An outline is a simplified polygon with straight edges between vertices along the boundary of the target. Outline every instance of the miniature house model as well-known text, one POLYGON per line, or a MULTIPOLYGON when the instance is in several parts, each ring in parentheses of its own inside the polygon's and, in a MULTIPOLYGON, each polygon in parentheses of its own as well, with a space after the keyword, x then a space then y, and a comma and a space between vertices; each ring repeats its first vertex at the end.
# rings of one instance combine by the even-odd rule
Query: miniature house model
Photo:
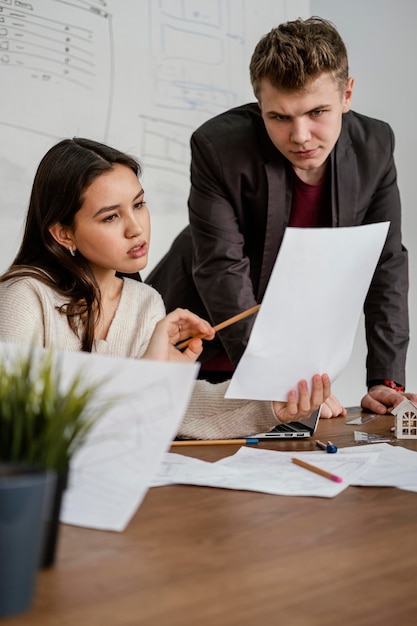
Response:
POLYGON ((391 410, 395 417, 395 436, 399 439, 417 439, 417 407, 414 403, 407 399, 404 399, 399 405, 391 410))

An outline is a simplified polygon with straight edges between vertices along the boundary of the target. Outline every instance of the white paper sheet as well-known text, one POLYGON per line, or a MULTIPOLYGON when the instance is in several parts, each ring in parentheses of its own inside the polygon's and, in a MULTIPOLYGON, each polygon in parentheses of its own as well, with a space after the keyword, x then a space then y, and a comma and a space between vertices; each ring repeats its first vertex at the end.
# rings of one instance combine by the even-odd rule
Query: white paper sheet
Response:
POLYGON ((332 381, 336 380, 348 362, 352 351, 355 334, 365 298, 388 232, 389 222, 354 227, 315 229, 287 228, 261 307, 257 315, 247 347, 229 385, 226 396, 232 398, 286 401, 289 390, 296 387, 298 381, 305 378, 310 385, 312 376, 316 373, 328 373, 332 381))
POLYGON ((350 485, 392 487, 417 492, 417 452, 395 445, 380 443, 381 444, 360 445, 339 449, 337 453, 330 455, 320 451, 303 453, 278 451, 243 447, 235 454, 217 462, 211 463, 174 453, 166 453, 150 486, 159 486, 171 484, 192 484, 215 487, 256 491, 279 495, 301 495, 333 497, 350 485), (291 461, 291 457, 297 457, 343 478, 343 483, 336 483, 295 465, 291 461))
MULTIPOLYGON (((122 531, 126 526, 142 501, 163 456, 175 436, 187 406, 198 370, 198 364, 179 364, 140 360, 117 360, 105 369, 115 372, 107 391, 123 396, 113 409, 101 419, 71 463, 70 485, 65 495, 61 517, 61 521, 71 524, 103 529, 122 531)), ((96 364, 98 371, 104 368, 100 359, 96 364)))
POLYGON ((318 452, 303 453, 295 452, 283 452, 271 450, 241 447, 237 453, 214 463, 206 462, 174 453, 166 453, 157 474, 152 482, 152 487, 178 483, 242 490, 255 491, 277 495, 334 497, 348 487, 359 473, 361 474, 377 460, 377 454, 361 454, 355 455, 329 454, 318 452), (296 465, 291 461, 294 456, 340 477, 344 482, 338 483, 296 465))
MULTIPOLYGON (((63 389, 67 387, 70 380, 81 371, 86 384, 93 383, 106 379, 106 384, 95 399, 100 404, 107 399, 117 398, 111 409, 100 418, 89 434, 87 440, 71 460, 68 487, 64 495, 60 521, 70 524, 105 530, 122 531, 142 501, 161 460, 176 434, 190 397, 199 366, 194 363, 187 364, 116 358, 92 354, 56 351, 55 356, 62 363, 63 389)), ((0 353, 9 355, 10 359, 27 352, 26 348, 12 344, 0 344, 0 353)))
POLYGON ((365 471, 358 474, 351 484, 361 486, 368 486, 395 487, 410 491, 417 492, 417 452, 399 446, 386 443, 362 445, 347 448, 343 448, 343 452, 347 454, 351 453, 356 455, 362 453, 367 456, 371 453, 376 452, 378 457, 375 463, 365 471))

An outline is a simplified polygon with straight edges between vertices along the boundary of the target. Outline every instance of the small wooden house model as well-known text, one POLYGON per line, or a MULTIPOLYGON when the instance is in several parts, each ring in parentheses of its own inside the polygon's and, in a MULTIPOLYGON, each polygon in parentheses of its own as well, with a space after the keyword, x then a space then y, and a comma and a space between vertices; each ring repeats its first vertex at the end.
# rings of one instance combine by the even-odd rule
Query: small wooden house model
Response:
POLYGON ((391 410, 395 417, 395 436, 399 439, 417 439, 417 405, 405 398, 401 403, 391 410))

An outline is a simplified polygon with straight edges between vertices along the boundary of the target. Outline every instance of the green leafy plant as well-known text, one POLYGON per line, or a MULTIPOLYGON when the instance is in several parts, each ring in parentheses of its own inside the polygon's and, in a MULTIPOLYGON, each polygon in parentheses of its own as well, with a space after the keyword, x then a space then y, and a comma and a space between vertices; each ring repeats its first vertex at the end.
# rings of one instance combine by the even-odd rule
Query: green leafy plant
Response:
POLYGON ((96 420, 111 406, 112 400, 98 400, 99 392, 106 380, 87 385, 83 381, 84 377, 82 371, 64 386, 63 379, 62 363, 54 357, 52 351, 37 353, 33 350, 24 355, 19 355, 11 361, 3 357, 0 363, 0 461, 33 463, 60 472, 68 469, 70 458, 83 441, 96 420))

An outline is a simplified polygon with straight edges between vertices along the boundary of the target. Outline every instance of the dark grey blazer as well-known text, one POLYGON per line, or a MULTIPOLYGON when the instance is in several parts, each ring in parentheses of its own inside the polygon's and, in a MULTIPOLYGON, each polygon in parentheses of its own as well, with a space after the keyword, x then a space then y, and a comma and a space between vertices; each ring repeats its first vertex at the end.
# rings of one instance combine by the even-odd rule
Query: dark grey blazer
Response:
MULTIPOLYGON (((253 103, 233 109, 206 122, 192 135, 191 189, 189 199, 189 225, 175 240, 170 250, 146 279, 163 295, 168 311, 178 306, 186 307, 217 323, 261 302, 289 219, 292 199, 292 167, 274 146, 267 135, 257 104, 253 103)), ((358 225, 386 221, 391 223, 387 240, 364 306, 368 349, 367 364, 367 380, 391 378, 399 383, 405 383, 405 362, 409 336, 407 296, 408 288, 408 257, 401 241, 401 210, 394 159, 394 136, 389 124, 352 112, 343 115, 342 131, 330 158, 332 222, 333 227, 358 225)), ((232 362, 237 363, 247 343, 253 320, 249 318, 221 331, 221 341, 232 362)), ((205 344, 204 357, 208 358, 221 347, 218 340, 215 345, 205 344)), ((323 294, 323 306, 344 306, 339 302, 333 302, 331 293, 323 294)), ((289 295, 283 293, 283 307, 289 295)))

